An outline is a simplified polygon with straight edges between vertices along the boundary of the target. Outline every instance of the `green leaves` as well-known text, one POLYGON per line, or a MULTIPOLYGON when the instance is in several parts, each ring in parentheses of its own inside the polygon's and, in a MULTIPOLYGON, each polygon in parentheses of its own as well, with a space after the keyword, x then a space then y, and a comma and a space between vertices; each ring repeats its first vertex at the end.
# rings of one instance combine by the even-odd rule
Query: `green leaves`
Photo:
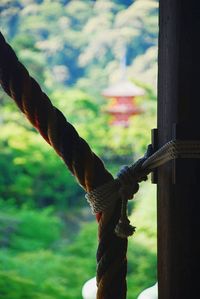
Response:
MULTIPOLYGON (((95 152, 103 158, 107 168, 115 175, 122 164, 128 164, 143 155, 150 140, 150 128, 155 127, 156 113, 156 102, 157 42, 158 20, 157 16, 158 0, 113 1, 101 0, 95 1, 87 0, 83 1, 19 0, 10 1, 2 0, 0 6, 1 14, 0 27, 22 61, 37 80, 53 102, 76 128, 81 136, 87 141, 95 152), (101 96, 102 90, 111 82, 116 82, 121 76, 120 62, 125 48, 127 53, 127 78, 141 83, 146 92, 144 97, 136 100, 145 113, 132 117, 130 128, 113 127, 109 126, 109 115, 105 112, 108 101, 101 96)), ((81 297, 81 289, 84 282, 95 275, 95 253, 97 245, 97 224, 92 222, 88 209, 84 217, 86 201, 82 190, 77 184, 61 160, 20 114, 12 102, 1 91, 0 96, 0 268, 0 297, 7 299, 76 299, 81 297)), ((133 222, 138 228, 135 239, 130 241, 128 257, 129 261, 128 277, 129 293, 128 298, 135 298, 142 289, 154 283, 156 279, 155 220, 154 194, 149 187, 144 187, 138 195, 139 201, 134 204, 133 222)))
POLYGON ((2 298, 11 299, 33 298, 64 299, 73 299, 81 297, 81 288, 84 282, 95 274, 95 253, 97 242, 95 237, 96 233, 96 224, 88 225, 82 227, 82 232, 77 236, 72 244, 68 243, 71 237, 63 235, 64 223, 49 209, 39 210, 26 209, 26 208, 19 210, 14 207, 12 203, 7 204, 3 201, 0 201, 0 206, 1 210, 0 217, 0 224, 1 229, 0 234, 0 263, 1 267, 0 274, 0 293, 2 298), (7 243, 4 242, 7 237, 7 243))
MULTIPOLYGON (((81 289, 85 281, 95 276, 95 255, 97 244, 97 225, 94 221, 88 224, 82 223, 80 231, 72 236, 63 234, 66 224, 48 209, 37 211, 28 209, 16 210, 10 202, 10 207, 1 201, 1 206, 0 223, 3 228, 3 233, 8 232, 8 228, 15 227, 10 232, 10 242, 0 250, 0 293, 4 298, 9 299, 35 298, 42 299, 72 299, 81 298, 81 289)), ((136 207, 136 213, 134 219, 138 227, 135 238, 130 240, 129 244, 128 259, 128 298, 136 298, 141 291, 156 281, 156 257, 155 248, 150 249, 149 245, 154 245, 152 235, 150 244, 147 237, 153 225, 150 214, 146 217, 140 220, 141 214, 141 206, 136 207)), ((148 188, 148 206, 152 205, 154 200, 148 188)), ((142 205, 146 206, 144 199, 142 205)), ((0 244, 2 246, 1 239, 0 244)))
POLYGON ((13 198, 19 206, 25 203, 39 207, 53 205, 64 208, 70 207, 81 204, 84 202, 83 192, 80 187, 75 184, 75 180, 66 168, 64 164, 56 154, 35 131, 28 130, 19 125, 17 126, 11 122, 2 126, 2 133, 0 137, 0 168, 3 175, 0 176, 0 197, 6 200, 13 198), (71 199, 76 197, 76 201, 71 199))
MULTIPOLYGON (((120 60, 123 54, 124 46, 127 51, 127 58, 128 66, 132 67, 136 58, 140 55, 146 55, 149 48, 157 46, 158 23, 157 13, 158 11, 158 0, 148 0, 132 1, 131 5, 124 6, 124 1, 107 1, 103 0, 95 1, 61 1, 57 0, 53 1, 46 0, 40 1, 32 1, 27 4, 26 1, 18 0, 20 1, 12 1, 12 6, 3 1, 1 5, 1 13, 3 17, 0 21, 0 26, 5 34, 9 37, 10 41, 17 51, 20 58, 44 87, 52 90, 55 86, 55 81, 63 87, 67 84, 72 85, 80 81, 82 86, 87 87, 92 81, 93 85, 97 83, 95 87, 99 91, 104 87, 107 80, 113 80, 113 75, 119 71, 120 60), (64 70, 65 76, 55 76, 55 69, 60 70, 64 70)), ((130 71, 130 77, 137 78, 137 71, 130 71)), ((155 51, 152 62, 156 65, 155 61, 157 56, 155 51)))

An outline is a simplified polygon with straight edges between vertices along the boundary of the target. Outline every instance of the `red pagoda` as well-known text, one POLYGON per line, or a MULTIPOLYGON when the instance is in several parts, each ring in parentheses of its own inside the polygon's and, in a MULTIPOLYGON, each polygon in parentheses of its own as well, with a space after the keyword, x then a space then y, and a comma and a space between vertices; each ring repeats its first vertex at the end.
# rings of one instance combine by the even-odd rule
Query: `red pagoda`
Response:
POLYGON ((127 80, 122 80, 116 84, 111 86, 107 88, 103 91, 102 95, 110 99, 111 99, 111 101, 108 108, 107 107, 107 111, 112 117, 111 124, 126 127, 130 126, 129 125, 129 120, 131 116, 138 114, 139 114, 143 111, 138 107, 137 108, 135 101, 135 97, 144 95, 144 90, 136 86, 132 83, 127 80))

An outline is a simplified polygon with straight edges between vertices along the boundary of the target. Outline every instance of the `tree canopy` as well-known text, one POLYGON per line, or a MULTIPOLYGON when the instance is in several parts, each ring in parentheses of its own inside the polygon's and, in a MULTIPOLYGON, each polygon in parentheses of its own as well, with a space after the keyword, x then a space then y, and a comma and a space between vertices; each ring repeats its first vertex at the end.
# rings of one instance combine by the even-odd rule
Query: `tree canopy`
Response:
POLYGON ((63 1, 57 0, 53 1, 47 0, 40 1, 32 0, 15 0, 11 1, 3 0, 0 5, 1 11, 1 19, 0 24, 7 37, 14 47, 18 50, 18 55, 25 64, 36 66, 30 70, 40 81, 44 83, 46 88, 53 88, 55 83, 70 86, 74 84, 85 88, 88 87, 100 90, 108 80, 113 80, 113 74, 119 73, 119 64, 124 48, 126 48, 128 69, 130 68, 132 73, 131 77, 137 79, 137 73, 134 65, 139 58, 145 56, 146 60, 143 70, 144 72, 152 68, 155 63, 156 55, 155 48, 157 44, 157 38, 158 28, 157 17, 158 3, 156 0, 124 1, 116 1, 104 0, 92 1, 88 0, 82 1, 63 1), (155 54, 152 58, 152 52, 155 54))
MULTIPOLYGON (((32 76, 37 80, 53 102, 76 128, 81 136, 86 139, 93 149, 104 161, 107 167, 114 175, 122 164, 128 164, 144 153, 150 141, 150 128, 156 127, 156 82, 157 62, 158 0, 28 0, 0 0, 0 29, 32 76), (107 101, 101 94, 103 89, 118 80, 122 75, 121 64, 126 57, 126 78, 145 89, 145 95, 135 101, 143 110, 143 114, 134 116, 131 120, 128 128, 110 126, 109 117, 105 112, 107 101)), ((95 275, 96 224, 92 219, 82 191, 62 162, 29 124, 19 112, 12 101, 0 90, 0 244, 0 295, 5 299, 76 299, 81 297, 81 288, 85 280, 95 275)), ((130 209, 134 208, 134 217, 139 228, 134 241, 130 241, 128 278, 129 290, 128 298, 135 298, 142 289, 154 283, 156 278, 155 213, 154 190, 147 184, 138 195, 139 200, 131 204, 130 209)))

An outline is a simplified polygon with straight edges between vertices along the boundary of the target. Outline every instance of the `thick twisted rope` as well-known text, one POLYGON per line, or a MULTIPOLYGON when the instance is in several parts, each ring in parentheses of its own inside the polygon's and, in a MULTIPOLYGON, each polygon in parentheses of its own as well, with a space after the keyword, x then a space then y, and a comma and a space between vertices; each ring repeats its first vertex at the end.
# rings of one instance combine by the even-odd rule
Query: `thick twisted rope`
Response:
MULTIPOLYGON (((15 102, 31 123, 40 133, 47 142, 54 148, 58 155, 62 158, 69 169, 76 177, 87 193, 113 179, 111 174, 106 170, 102 162, 91 150, 89 146, 78 134, 72 125, 68 123, 63 114, 57 108, 53 106, 46 94, 42 92, 41 88, 35 80, 31 77, 26 69, 18 60, 13 50, 6 42, 0 32, 0 82, 4 90, 15 102)), ((114 229, 120 217, 121 201, 117 201, 110 209, 97 214, 97 218, 99 225, 99 244, 97 252, 97 284, 98 288, 97 295, 97 299, 126 299, 126 282, 127 262, 126 258, 127 246, 127 239, 122 239, 116 236, 114 229)))

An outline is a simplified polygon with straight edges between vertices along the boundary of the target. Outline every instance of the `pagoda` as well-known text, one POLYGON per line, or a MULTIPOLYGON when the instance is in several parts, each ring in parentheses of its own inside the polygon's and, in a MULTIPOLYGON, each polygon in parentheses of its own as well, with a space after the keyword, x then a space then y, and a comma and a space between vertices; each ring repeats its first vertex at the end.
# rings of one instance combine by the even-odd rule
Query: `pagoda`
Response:
POLYGON ((110 100, 109 107, 105 110, 112 116, 111 120, 111 124, 113 125, 127 127, 129 126, 129 121, 131 116, 139 114, 142 112, 142 109, 137 106, 135 102, 136 97, 144 95, 144 90, 129 81, 125 79, 124 79, 115 84, 110 86, 103 91, 102 95, 110 100))

